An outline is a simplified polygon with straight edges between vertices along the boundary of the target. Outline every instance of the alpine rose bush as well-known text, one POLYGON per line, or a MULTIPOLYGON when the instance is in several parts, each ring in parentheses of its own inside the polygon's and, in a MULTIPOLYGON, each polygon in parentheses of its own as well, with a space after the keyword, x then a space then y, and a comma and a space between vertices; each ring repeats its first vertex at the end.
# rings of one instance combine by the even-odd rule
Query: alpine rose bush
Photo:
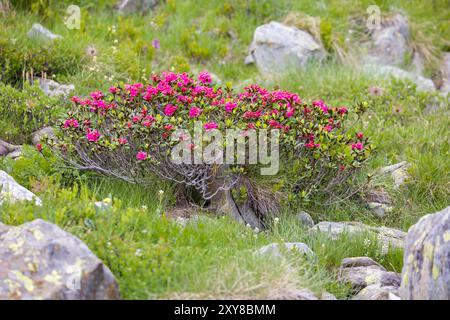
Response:
MULTIPOLYGON (((207 71, 200 73, 197 80, 185 73, 164 72, 159 75, 152 75, 148 83, 127 84, 110 88, 108 93, 94 92, 88 97, 72 97, 73 105, 61 127, 62 134, 56 146, 61 156, 69 163, 82 170, 91 170, 136 183, 148 183, 154 174, 193 187, 206 199, 212 198, 218 191, 237 188, 244 179, 253 179, 258 165, 176 164, 171 161, 170 150, 184 138, 170 139, 176 129, 186 129, 192 132, 195 121, 201 121, 204 131, 234 129, 241 129, 245 132, 262 129, 278 129, 280 133, 280 158, 282 170, 279 175, 285 175, 285 183, 282 188, 285 194, 332 192, 334 186, 345 184, 354 173, 368 157, 372 148, 363 133, 348 132, 346 122, 350 110, 343 106, 333 107, 320 100, 309 103, 302 101, 297 94, 281 90, 270 91, 257 85, 250 85, 240 92, 214 85, 207 71)), ((190 148, 194 150, 199 147, 191 143, 190 148)))

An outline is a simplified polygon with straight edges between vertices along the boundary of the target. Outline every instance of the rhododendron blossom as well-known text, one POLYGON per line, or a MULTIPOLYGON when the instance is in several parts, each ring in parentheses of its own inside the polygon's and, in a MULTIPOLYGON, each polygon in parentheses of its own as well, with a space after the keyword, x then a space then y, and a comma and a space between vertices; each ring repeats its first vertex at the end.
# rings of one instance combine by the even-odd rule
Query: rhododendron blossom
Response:
POLYGON ((212 78, 210 74, 206 71, 202 71, 204 72, 200 72, 198 77, 199 81, 203 84, 210 84, 212 82, 212 78))
POLYGON ((88 129, 86 136, 88 140, 88 141, 93 142, 97 142, 100 137, 98 130, 92 130, 88 129))
POLYGON ((200 116, 200 115, 202 111, 203 110, 197 107, 192 107, 189 111, 189 117, 191 118, 195 118, 199 116, 200 116))
POLYGON ((178 107, 171 104, 168 104, 164 109, 164 114, 167 116, 172 116, 178 108, 178 107))
POLYGON ((143 161, 147 159, 147 153, 142 151, 138 152, 136 155, 136 159, 140 161, 143 161))
POLYGON ((217 129, 218 127, 218 125, 214 122, 209 122, 205 124, 204 125, 204 129, 208 131, 209 130, 217 129))

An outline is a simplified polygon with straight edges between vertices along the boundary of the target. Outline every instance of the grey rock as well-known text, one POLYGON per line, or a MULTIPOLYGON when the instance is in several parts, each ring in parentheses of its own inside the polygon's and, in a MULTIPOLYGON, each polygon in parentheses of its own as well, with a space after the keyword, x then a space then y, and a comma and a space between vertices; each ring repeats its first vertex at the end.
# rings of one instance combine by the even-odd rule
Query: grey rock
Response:
POLYGON ((382 286, 378 284, 374 284, 368 286, 364 288, 356 295, 351 299, 356 300, 400 300, 400 297, 398 295, 398 287, 394 286, 382 286))
POLYGON ((388 78, 388 79, 392 77, 399 80, 409 80, 416 84, 418 91, 430 92, 434 92, 436 89, 434 84, 432 80, 423 77, 412 72, 409 72, 394 66, 386 65, 369 64, 364 65, 364 71, 369 74, 376 77, 383 78, 388 78))
POLYGON ((0 299, 31 300, 44 299, 91 300, 120 299, 117 282, 111 272, 88 248, 82 241, 52 224, 39 219, 16 227, 0 225, 0 299))
POLYGON ((17 149, 19 150, 15 150, 8 154, 7 157, 15 160, 21 157, 22 155, 22 149, 17 149))
POLYGON ((39 39, 43 40, 50 41, 57 39, 62 39, 62 36, 53 33, 40 24, 36 23, 34 23, 31 28, 27 33, 27 37, 34 39, 39 39))
MULTIPOLYGON (((313 256, 315 254, 314 253, 306 244, 298 242, 299 243, 288 243, 280 244, 285 247, 286 251, 291 252, 296 252, 307 255, 313 256)), ((282 250, 283 250, 278 243, 272 243, 270 244, 265 246, 258 249, 257 253, 261 255, 268 255, 279 258, 282 257, 282 250)))
POLYGON ((367 59, 368 62, 380 65, 398 65, 403 63, 404 57, 407 50, 407 45, 406 40, 401 33, 399 33, 395 27, 388 27, 374 33, 373 38, 373 46, 367 59))
POLYGON ((393 210, 393 208, 383 203, 371 202, 369 202, 368 205, 371 210, 374 214, 376 216, 380 218, 383 218, 385 215, 393 210))
POLYGON ((332 294, 328 292, 324 291, 321 295, 320 300, 337 300, 336 296, 335 296, 332 294))
POLYGON ((450 52, 446 52, 445 54, 444 52, 444 57, 442 65, 441 70, 443 77, 443 81, 442 85, 440 89, 445 97, 449 92, 450 94, 450 52))
POLYGON ((51 127, 45 127, 43 128, 38 130, 32 133, 32 141, 33 145, 36 145, 40 143, 45 142, 45 139, 50 138, 55 138, 55 133, 53 128, 51 127))
POLYGON ((398 188, 405 183, 404 182, 409 178, 407 170, 409 169, 410 165, 407 161, 403 161, 402 162, 392 165, 384 167, 379 170, 379 174, 387 174, 391 175, 391 176, 394 181, 394 185, 397 189, 398 188))
POLYGON ((388 205, 392 204, 392 199, 389 193, 382 188, 378 188, 380 189, 373 189, 368 191, 366 195, 366 200, 367 198, 368 202, 373 202, 380 203, 388 205))
POLYGON ((378 263, 369 257, 350 257, 348 258, 344 258, 341 263, 341 268, 359 267, 376 266, 383 270, 387 270, 378 263))
POLYGON ((1 206, 6 199, 11 202, 22 201, 34 201, 38 205, 42 205, 42 202, 40 198, 36 196, 36 195, 19 184, 10 176, 4 171, 0 170, 0 204, 1 206))
POLYGON ((317 224, 309 230, 312 232, 320 232, 328 235, 331 239, 336 240, 343 234, 346 233, 351 235, 364 234, 364 233, 376 236, 381 243, 384 251, 387 251, 389 247, 398 248, 403 248, 404 242, 404 238, 406 237, 406 233, 400 230, 384 227, 373 227, 357 222, 331 222, 325 221, 317 224))
POLYGON ((120 0, 117 4, 117 10, 121 13, 146 13, 153 9, 158 3, 158 0, 120 0))
POLYGON ((310 215, 306 212, 303 211, 299 213, 296 216, 297 219, 300 223, 301 224, 305 226, 310 227, 314 226, 314 221, 310 215))
MULTIPOLYGON (((400 275, 394 272, 385 271, 387 270, 377 263, 373 264, 358 266, 349 266, 349 261, 343 261, 343 265, 340 266, 338 277, 339 281, 351 284, 354 289, 359 290, 366 287, 370 285, 377 284, 381 286, 391 286, 400 287, 400 275)), ((366 260, 362 260, 360 256, 358 261, 362 263, 366 262, 370 262, 366 256, 366 260)))
POLYGON ((76 87, 72 84, 64 85, 65 84, 60 84, 57 82, 53 80, 44 78, 38 78, 38 80, 39 86, 44 93, 48 96, 53 97, 62 97, 66 98, 69 96, 70 92, 74 90, 75 88, 76 87))
POLYGON ((20 152, 22 148, 22 146, 16 145, 14 145, 2 140, 0 140, 0 156, 7 156, 12 153, 15 154, 19 151, 20 152))
POLYGON ((266 76, 277 75, 289 72, 305 67, 307 63, 313 60, 321 60, 325 55, 325 50, 315 40, 310 34, 294 27, 289 27, 277 22, 272 22, 260 26, 254 31, 253 41, 249 49, 249 57, 246 58, 246 63, 250 63, 255 62, 261 74, 266 76))
POLYGON ((400 291, 400 297, 405 300, 450 300, 450 206, 439 212, 422 217, 416 224, 411 227, 406 238, 402 274, 402 281, 400 291))

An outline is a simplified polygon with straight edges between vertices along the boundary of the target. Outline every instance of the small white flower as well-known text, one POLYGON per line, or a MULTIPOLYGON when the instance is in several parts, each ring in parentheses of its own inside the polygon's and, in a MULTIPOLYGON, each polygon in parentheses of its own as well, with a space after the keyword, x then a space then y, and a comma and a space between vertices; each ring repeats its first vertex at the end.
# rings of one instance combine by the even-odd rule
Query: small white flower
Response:
POLYGON ((161 197, 164 193, 164 191, 163 190, 159 190, 159 195, 161 195, 161 197))
POLYGON ((256 234, 259 233, 260 229, 259 231, 259 228, 255 227, 254 231, 256 234))
POLYGON ((247 223, 246 226, 247 228, 251 228, 251 225, 247 223))
POLYGON ((115 44, 117 44, 119 42, 118 39, 116 39, 112 42, 115 44))
POLYGON ((371 240, 367 238, 365 238, 363 243, 365 244, 363 245, 367 247, 371 245, 371 240))
POLYGON ((279 218, 277 217, 275 219, 274 217, 274 222, 276 225, 279 221, 279 218))
POLYGON ((135 255, 139 257, 142 256, 142 250, 140 249, 138 249, 135 251, 135 255))
POLYGON ((142 231, 143 234, 147 234, 148 232, 149 231, 145 229, 143 230, 142 231))

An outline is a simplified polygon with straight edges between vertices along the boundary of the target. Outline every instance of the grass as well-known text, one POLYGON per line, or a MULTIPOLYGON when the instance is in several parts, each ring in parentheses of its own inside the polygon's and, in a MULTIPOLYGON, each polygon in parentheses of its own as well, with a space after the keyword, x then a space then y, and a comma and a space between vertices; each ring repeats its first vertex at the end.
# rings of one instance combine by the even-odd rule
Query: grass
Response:
MULTIPOLYGON (((372 139, 378 150, 362 172, 362 176, 372 173, 379 167, 405 160, 411 163, 407 185, 396 191, 390 178, 376 179, 371 182, 392 191, 394 210, 381 219, 374 216, 359 196, 331 206, 308 203, 290 209, 267 230, 258 233, 225 217, 202 215, 185 226, 162 215, 176 202, 172 185, 162 182, 146 188, 62 168, 58 160, 47 154, 45 158, 30 147, 26 147, 24 156, 18 160, 0 158, 0 167, 42 198, 44 204, 41 208, 28 203, 5 204, 0 207, 0 222, 16 225, 38 218, 49 220, 81 238, 110 268, 118 280, 122 294, 126 299, 197 298, 259 298, 282 296, 297 288, 309 288, 319 295, 326 290, 341 298, 347 298, 352 290, 337 281, 337 270, 343 257, 370 256, 390 270, 401 272, 403 252, 396 250, 382 255, 379 243, 368 235, 353 237, 345 235, 335 242, 319 234, 311 234, 296 221, 294 214, 303 209, 309 212, 316 221, 357 221, 378 226, 383 225, 406 230, 425 214, 437 211, 447 206, 450 191, 449 130, 450 119, 448 102, 432 94, 419 94, 411 83, 376 80, 330 58, 323 65, 310 65, 307 69, 276 79, 260 79, 254 66, 242 65, 255 27, 271 20, 282 20, 291 12, 300 12, 329 21, 333 39, 341 39, 351 27, 351 17, 363 15, 370 1, 233 1, 182 1, 168 0, 149 15, 120 16, 111 13, 112 2, 100 1, 97 10, 81 0, 82 29, 69 31, 62 23, 65 2, 52 3, 51 7, 33 7, 30 13, 25 7, 0 21, 0 61, 15 61, 8 65, 17 75, 14 85, 20 88, 22 71, 45 69, 46 62, 52 62, 53 69, 47 71, 59 82, 76 84, 75 94, 83 95, 96 89, 104 90, 119 81, 137 81, 151 72, 171 69, 197 71, 207 69, 218 75, 224 84, 230 82, 235 86, 257 81, 270 88, 278 87, 297 92, 305 100, 322 98, 331 104, 353 107, 358 103, 366 103, 369 109, 358 126, 372 139), (252 254, 269 242, 305 242, 317 255, 313 259, 290 254, 280 261, 252 254), (26 32, 33 22, 40 22, 65 39, 50 46, 50 54, 33 61, 33 55, 46 53, 44 44, 27 41, 26 32), (371 86, 379 86, 385 91, 381 97, 371 97, 367 90, 371 86), (112 198, 112 204, 105 210, 96 209, 94 202, 112 198), (13 60, 3 48, 14 48, 23 55, 23 59, 13 60), (439 99, 442 108, 430 113, 426 106, 439 99), (84 52, 88 46, 96 47, 96 59, 84 52), (161 40, 161 48, 157 50, 150 47, 153 39, 161 40)), ((421 34, 413 38, 415 47, 430 45, 435 50, 446 50, 449 14, 445 0, 434 1, 434 6, 422 1, 398 1, 375 1, 386 15, 396 8, 405 11, 421 34)))

